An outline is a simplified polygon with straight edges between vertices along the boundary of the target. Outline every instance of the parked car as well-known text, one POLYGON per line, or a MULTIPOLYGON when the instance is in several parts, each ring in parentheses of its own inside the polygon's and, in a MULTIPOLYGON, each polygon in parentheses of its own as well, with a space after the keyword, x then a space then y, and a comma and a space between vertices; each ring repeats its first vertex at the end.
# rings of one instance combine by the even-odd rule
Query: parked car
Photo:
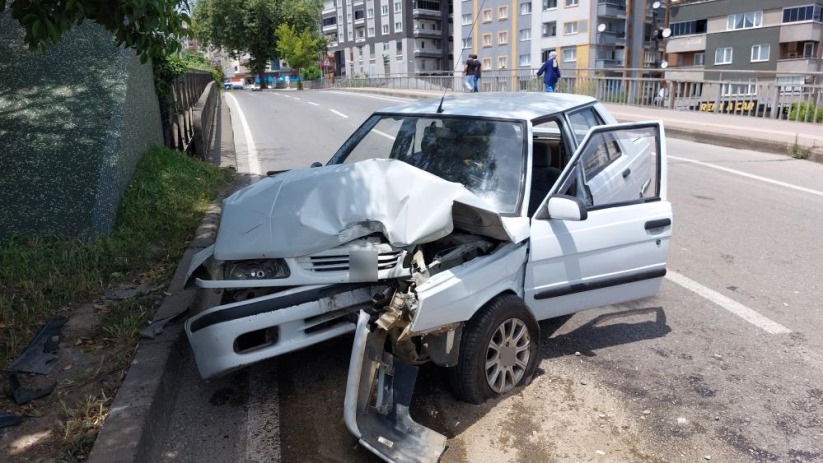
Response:
POLYGON ((227 81, 222 84, 224 89, 227 90, 231 90, 232 88, 232 83, 227 81))
POLYGON ((274 173, 225 199, 216 243, 195 256, 188 275, 201 289, 222 290, 223 302, 188 319, 185 329, 204 379, 355 331, 347 385, 344 415, 346 424, 362 444, 388 461, 435 461, 444 449, 445 437, 412 421, 408 411, 418 365, 429 361, 447 368, 456 396, 477 404, 529 383, 539 359, 540 321, 596 307, 655 295, 665 274, 673 214, 666 196, 666 142, 661 122, 618 124, 600 103, 587 96, 542 93, 458 94, 378 111, 366 120, 324 166, 274 173))

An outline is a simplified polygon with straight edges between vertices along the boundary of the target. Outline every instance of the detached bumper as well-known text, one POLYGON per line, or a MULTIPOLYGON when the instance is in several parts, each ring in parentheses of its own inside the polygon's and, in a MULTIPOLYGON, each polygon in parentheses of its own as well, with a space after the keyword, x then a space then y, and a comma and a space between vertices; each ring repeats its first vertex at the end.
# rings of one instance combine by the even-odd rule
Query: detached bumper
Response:
POLYGON ((359 443, 386 461, 398 463, 437 462, 445 449, 446 437, 413 421, 408 412, 419 367, 407 364, 384 350, 387 332, 378 327, 371 333, 369 327, 369 315, 361 311, 358 320, 348 374, 344 406, 344 419, 349 430, 359 439, 359 443))
POLYGON ((185 330, 193 349, 199 372, 204 379, 224 374, 247 365, 313 345, 355 330, 352 313, 370 304, 375 290, 369 286, 341 285, 325 286, 306 286, 246 301, 214 307, 187 320, 185 324, 185 330))

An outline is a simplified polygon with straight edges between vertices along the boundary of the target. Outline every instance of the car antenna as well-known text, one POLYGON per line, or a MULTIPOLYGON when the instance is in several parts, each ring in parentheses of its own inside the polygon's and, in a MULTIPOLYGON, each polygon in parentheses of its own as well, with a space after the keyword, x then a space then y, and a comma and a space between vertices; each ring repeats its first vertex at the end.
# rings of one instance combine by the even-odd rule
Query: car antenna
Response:
MULTIPOLYGON (((436 111, 439 114, 444 112, 443 107, 444 100, 446 95, 447 88, 444 88, 444 92, 442 96, 438 107, 436 111)), ((478 13, 473 19, 471 27, 471 31, 474 32, 474 27, 477 21, 480 12, 485 4, 485 0, 483 1, 478 9, 478 13)), ((462 57, 465 49, 461 49, 461 53, 453 71, 456 73, 460 62, 462 62, 462 57)), ((471 33, 470 36, 466 38, 471 38, 471 33)))

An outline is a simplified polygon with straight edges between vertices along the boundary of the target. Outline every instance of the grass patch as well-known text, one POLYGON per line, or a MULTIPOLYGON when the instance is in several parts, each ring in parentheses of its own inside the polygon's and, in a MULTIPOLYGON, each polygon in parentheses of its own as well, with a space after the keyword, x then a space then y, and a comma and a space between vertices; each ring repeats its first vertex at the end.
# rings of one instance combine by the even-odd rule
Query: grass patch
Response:
MULTIPOLYGON (((0 362, 7 364, 24 348, 41 324, 51 317, 70 314, 75 306, 99 296, 107 287, 139 281, 157 285, 166 285, 210 202, 231 179, 232 173, 190 158, 181 153, 163 148, 155 148, 146 153, 141 160, 121 202, 113 231, 108 236, 89 242, 66 238, 18 237, 0 246, 0 362)), ((144 307, 141 301, 119 304, 112 318, 103 324, 103 337, 136 339, 136 331, 151 315, 151 308, 144 307)))

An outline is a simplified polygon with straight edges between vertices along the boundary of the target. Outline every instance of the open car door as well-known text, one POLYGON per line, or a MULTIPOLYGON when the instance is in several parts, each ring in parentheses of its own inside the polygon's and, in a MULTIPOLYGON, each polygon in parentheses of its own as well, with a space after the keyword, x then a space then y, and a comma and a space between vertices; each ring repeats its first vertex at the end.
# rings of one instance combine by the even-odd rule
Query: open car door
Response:
POLYGON ((656 293, 666 272, 666 263, 672 227, 672 209, 666 198, 666 143, 661 122, 618 124, 594 127, 588 133, 533 218, 531 225, 530 249, 524 284, 525 301, 539 320, 550 318, 590 308, 648 297, 656 293))

